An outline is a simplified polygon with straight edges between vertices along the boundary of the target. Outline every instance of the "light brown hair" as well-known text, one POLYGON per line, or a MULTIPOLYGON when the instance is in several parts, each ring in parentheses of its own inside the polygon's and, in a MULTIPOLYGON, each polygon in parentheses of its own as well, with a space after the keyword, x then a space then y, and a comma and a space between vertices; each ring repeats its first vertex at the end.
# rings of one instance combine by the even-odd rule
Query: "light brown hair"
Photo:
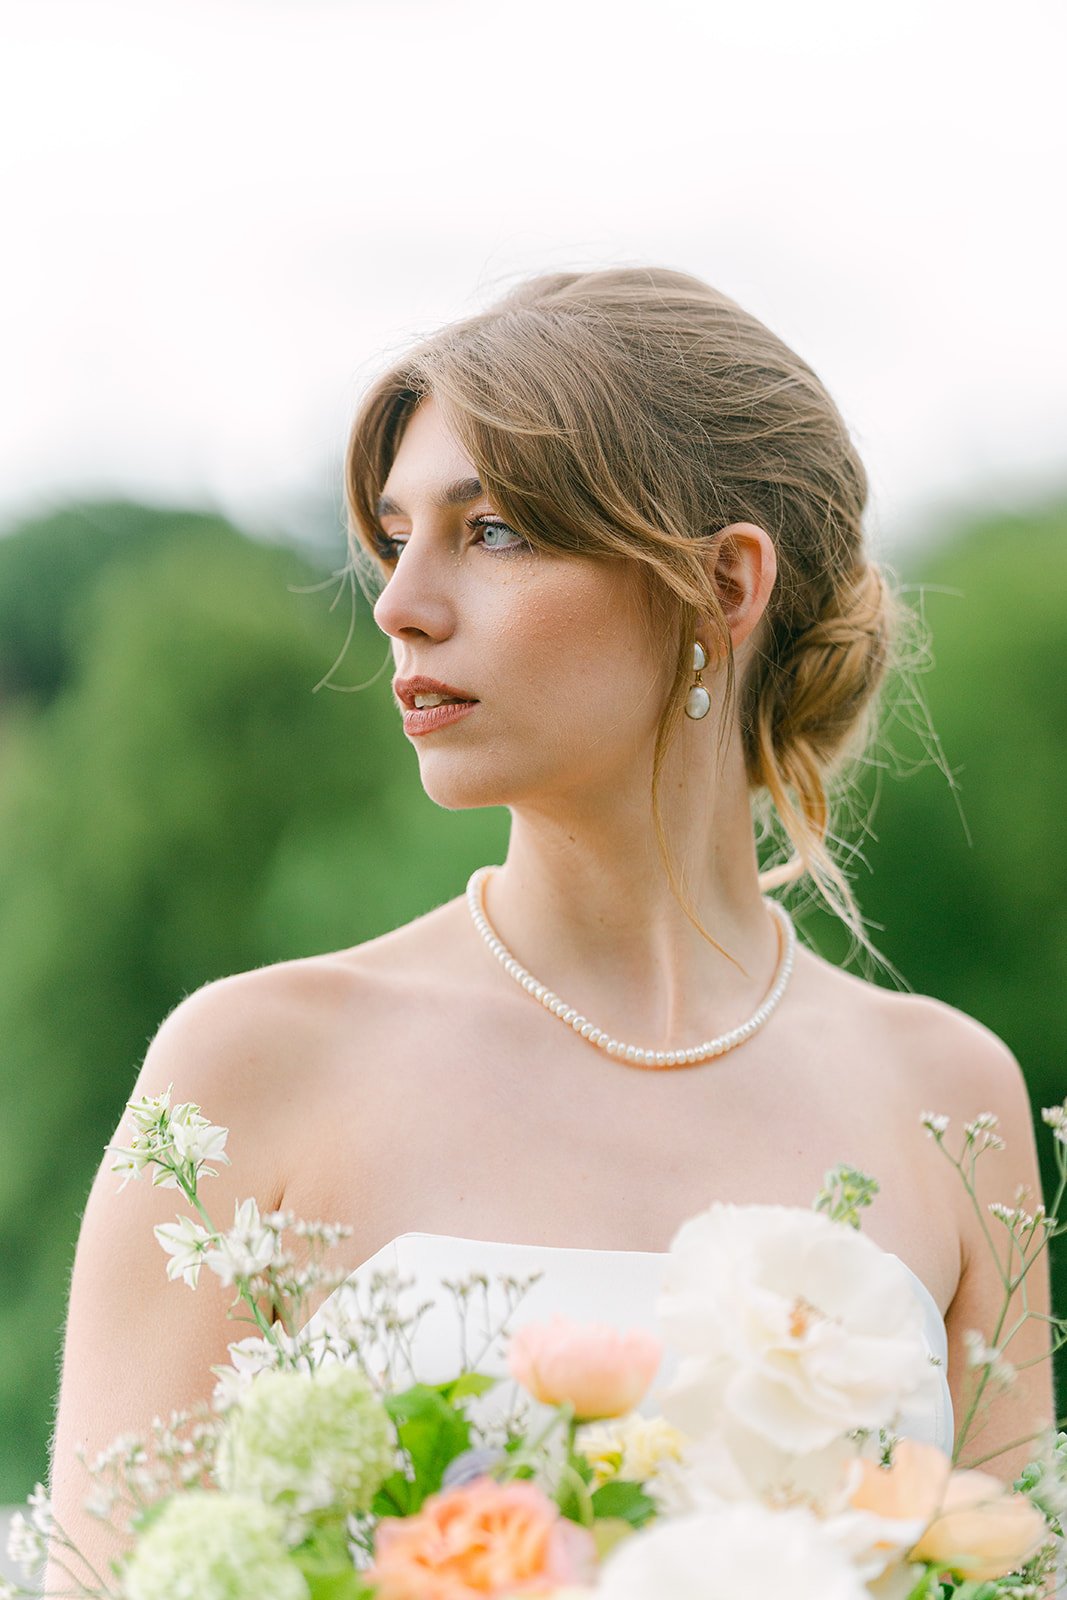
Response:
POLYGON ((831 796, 870 741, 885 673, 917 621, 880 565, 867 559, 863 528, 868 479, 839 410, 812 369, 760 321, 722 293, 690 274, 652 266, 543 273, 520 283, 488 309, 449 324, 413 348, 374 382, 360 404, 347 445, 345 485, 354 568, 370 600, 385 573, 375 508, 406 423, 419 400, 432 392, 501 516, 536 548, 640 562, 648 578, 649 624, 676 664, 675 679, 656 734, 651 798, 656 834, 671 884, 694 925, 710 939, 679 888, 659 809, 659 784, 666 751, 682 723, 696 633, 710 627, 726 664, 724 732, 736 701, 754 817, 762 839, 782 830, 793 855, 760 874, 763 890, 805 877, 863 945, 871 950, 848 880, 834 856, 831 796), (728 627, 706 559, 716 532, 735 522, 754 522, 774 539, 779 569, 749 670, 738 687, 728 627))

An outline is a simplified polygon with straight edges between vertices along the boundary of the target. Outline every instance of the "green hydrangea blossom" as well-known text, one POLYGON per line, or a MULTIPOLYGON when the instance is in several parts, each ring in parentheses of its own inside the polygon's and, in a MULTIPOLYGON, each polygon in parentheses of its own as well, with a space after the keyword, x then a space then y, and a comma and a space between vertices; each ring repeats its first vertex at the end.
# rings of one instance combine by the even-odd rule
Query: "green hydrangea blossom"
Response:
POLYGON ((375 1493, 397 1462, 393 1425, 371 1386, 358 1370, 333 1362, 309 1373, 273 1370, 258 1374, 229 1415, 216 1460, 216 1476, 223 1489, 253 1493, 297 1518, 323 1513, 349 1514, 368 1511, 375 1493))
POLYGON ((124 1600, 309 1600, 309 1588, 302 1573, 290 1558, 285 1543, 283 1517, 273 1509, 252 1497, 192 1490, 174 1497, 138 1541, 123 1575, 124 1600))

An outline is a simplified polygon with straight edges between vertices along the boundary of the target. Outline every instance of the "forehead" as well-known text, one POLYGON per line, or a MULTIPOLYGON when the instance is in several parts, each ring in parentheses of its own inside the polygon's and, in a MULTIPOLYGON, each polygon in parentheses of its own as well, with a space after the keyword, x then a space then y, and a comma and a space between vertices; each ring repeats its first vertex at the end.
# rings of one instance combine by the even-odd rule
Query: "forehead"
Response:
MULTIPOLYGON (((383 488, 383 499, 391 504, 404 501, 405 496, 421 495, 436 504, 441 503, 438 497, 443 486, 456 491, 461 484, 465 488, 464 501, 477 498, 482 492, 476 469, 460 443, 447 425, 440 409, 432 396, 426 396, 418 405, 407 422, 383 488)), ((454 494, 450 494, 445 504, 459 503, 454 494)))

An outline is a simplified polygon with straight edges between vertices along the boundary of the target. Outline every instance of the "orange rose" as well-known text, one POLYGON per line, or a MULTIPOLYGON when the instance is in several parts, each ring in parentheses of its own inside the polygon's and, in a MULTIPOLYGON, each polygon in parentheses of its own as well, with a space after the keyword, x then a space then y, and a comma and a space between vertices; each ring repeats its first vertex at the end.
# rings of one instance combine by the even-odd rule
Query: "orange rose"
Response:
POLYGON ((536 1400, 549 1405, 572 1404, 577 1420, 588 1421, 617 1417, 632 1411, 644 1397, 658 1369, 663 1349, 661 1340, 649 1333, 637 1330, 623 1333, 612 1327, 597 1324, 575 1325, 558 1315, 546 1324, 530 1324, 518 1330, 509 1342, 508 1361, 511 1373, 536 1400))
POLYGON ((933 1562, 965 1579, 985 1580, 1003 1576, 1031 1558, 1051 1535, 1044 1517, 1023 1494, 1012 1492, 997 1478, 974 1469, 953 1472, 942 1500, 941 1510, 911 1552, 912 1559, 933 1562))
POLYGON ((522 1481, 500 1484, 484 1477, 466 1485, 430 1496, 417 1514, 407 1518, 384 1518, 377 1529, 374 1564, 366 1576, 376 1587, 376 1600, 469 1600, 489 1596, 550 1594, 555 1588, 592 1577, 596 1551, 589 1533, 561 1516, 554 1504, 533 1483, 522 1481))

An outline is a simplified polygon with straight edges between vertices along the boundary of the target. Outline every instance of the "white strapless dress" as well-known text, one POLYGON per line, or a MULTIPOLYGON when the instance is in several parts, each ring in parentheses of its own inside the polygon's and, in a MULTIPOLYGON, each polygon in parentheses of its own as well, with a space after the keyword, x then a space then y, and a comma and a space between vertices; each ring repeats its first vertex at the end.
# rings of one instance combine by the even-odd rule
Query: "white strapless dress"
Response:
MULTIPOLYGON (((408 1348, 414 1376, 427 1383, 440 1383, 456 1376, 463 1364, 460 1320, 452 1294, 442 1284, 468 1280, 473 1273, 485 1274, 488 1317, 490 1325, 501 1322, 508 1303, 501 1278, 525 1280, 540 1272, 540 1279, 525 1293, 507 1323, 508 1333, 528 1322, 547 1321, 556 1313, 576 1322, 599 1322, 625 1329, 657 1331, 655 1309, 668 1256, 661 1253, 604 1250, 488 1242, 447 1235, 413 1232, 395 1238, 359 1267, 316 1313, 304 1331, 313 1335, 326 1327, 340 1297, 368 1292, 374 1275, 389 1271, 410 1284, 400 1303, 409 1307, 434 1302, 416 1326, 408 1348)), ((954 1419, 947 1379, 947 1336, 941 1313, 927 1286, 903 1261, 922 1313, 927 1352, 939 1362, 937 1386, 931 1403, 901 1416, 900 1433, 935 1444, 951 1455, 954 1439, 954 1419)), ((483 1352, 477 1337, 482 1318, 478 1314, 466 1354, 479 1357, 477 1369, 502 1378, 508 1373, 500 1339, 483 1352)), ((514 1390, 510 1380, 485 1397, 503 1405, 505 1389, 514 1390)), ((653 1395, 642 1409, 656 1409, 653 1395)))

